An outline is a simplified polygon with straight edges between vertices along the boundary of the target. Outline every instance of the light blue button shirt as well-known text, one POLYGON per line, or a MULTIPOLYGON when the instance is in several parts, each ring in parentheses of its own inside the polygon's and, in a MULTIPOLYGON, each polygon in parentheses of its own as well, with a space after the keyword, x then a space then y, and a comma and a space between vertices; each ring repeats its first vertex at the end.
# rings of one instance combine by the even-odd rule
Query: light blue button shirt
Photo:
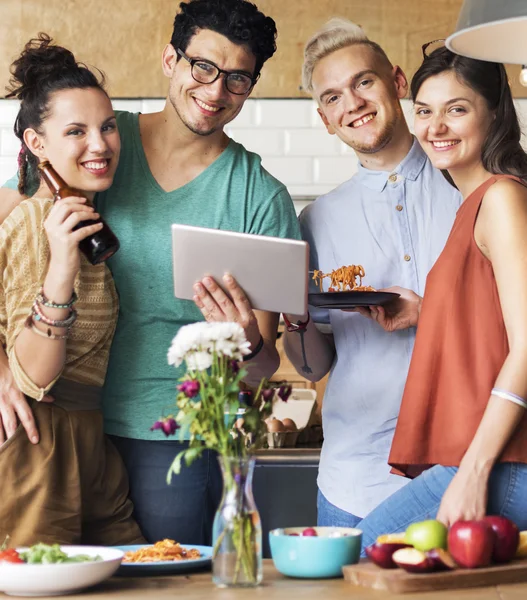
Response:
MULTIPOLYGON (((363 283, 379 289, 397 285, 423 295, 427 275, 443 248, 462 200, 458 191, 447 182, 441 172, 434 168, 415 139, 411 150, 398 167, 390 172, 371 171, 361 166, 351 179, 305 208, 300 217, 304 239, 309 242, 311 253, 311 269, 319 269, 326 273, 343 265, 362 264, 366 273, 363 283)), ((361 518, 408 481, 391 473, 387 463, 415 338, 415 328, 388 334, 376 323, 357 314, 333 310, 316 310, 310 309, 314 322, 331 324, 336 350, 336 357, 329 376, 322 408, 324 436, 318 479, 319 488, 327 499, 339 508, 361 518)), ((318 291, 312 283, 311 291, 318 291)))

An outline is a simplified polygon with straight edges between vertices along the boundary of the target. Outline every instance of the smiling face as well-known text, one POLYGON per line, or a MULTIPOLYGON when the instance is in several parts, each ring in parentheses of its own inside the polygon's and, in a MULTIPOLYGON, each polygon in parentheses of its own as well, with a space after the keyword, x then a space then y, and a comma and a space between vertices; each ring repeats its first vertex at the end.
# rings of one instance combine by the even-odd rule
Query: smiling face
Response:
MULTIPOLYGON (((165 49, 163 57, 164 74, 170 77, 169 100, 183 124, 195 134, 206 136, 218 131, 223 131, 224 126, 233 120, 239 113, 250 92, 244 95, 233 94, 226 89, 223 74, 213 83, 205 84, 195 81, 192 76, 190 63, 183 58, 179 59, 175 49, 169 44, 165 49)), ((225 36, 210 30, 200 30, 191 39, 184 53, 191 59, 202 59, 213 63, 218 67, 226 71, 242 72, 253 76, 257 59, 247 48, 230 42, 225 36)))
POLYGON ((482 168, 482 149, 495 113, 489 110, 486 100, 457 77, 453 71, 445 71, 424 81, 419 90, 415 99, 415 118, 414 125, 415 133, 421 145, 436 168, 454 172, 463 169, 482 168))
POLYGON ((120 150, 120 140, 111 103, 105 92, 98 88, 59 90, 50 96, 48 105, 49 115, 42 123, 40 135, 31 129, 25 130, 24 137, 27 147, 42 160, 48 160, 68 185, 81 191, 91 198, 95 192, 107 190, 112 183, 118 161, 120 150))
POLYGON ((392 67, 368 45, 359 43, 335 51, 320 60, 314 68, 312 78, 313 94, 319 105, 318 111, 329 133, 337 136, 360 155, 377 153, 390 145, 404 121, 399 99, 405 96, 408 86, 405 76, 398 67, 392 67))

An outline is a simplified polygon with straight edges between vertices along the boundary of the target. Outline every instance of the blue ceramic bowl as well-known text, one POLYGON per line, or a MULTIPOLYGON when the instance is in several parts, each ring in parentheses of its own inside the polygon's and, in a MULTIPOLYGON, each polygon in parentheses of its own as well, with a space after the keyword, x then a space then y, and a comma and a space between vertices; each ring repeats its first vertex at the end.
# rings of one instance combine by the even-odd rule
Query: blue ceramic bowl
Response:
POLYGON ((315 527, 318 536, 302 536, 305 527, 294 527, 290 528, 276 529, 269 532, 270 549, 275 566, 279 572, 290 577, 307 578, 329 578, 342 576, 342 566, 350 564, 354 564, 359 561, 362 537, 362 533, 359 529, 339 527, 315 527))

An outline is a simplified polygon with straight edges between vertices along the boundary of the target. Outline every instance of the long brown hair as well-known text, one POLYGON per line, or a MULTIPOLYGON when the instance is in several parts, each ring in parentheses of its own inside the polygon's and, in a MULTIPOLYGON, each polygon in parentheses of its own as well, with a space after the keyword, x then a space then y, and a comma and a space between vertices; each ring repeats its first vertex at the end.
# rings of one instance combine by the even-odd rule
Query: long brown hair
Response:
POLYGON ((495 113, 495 118, 489 128, 486 139, 483 145, 481 158, 484 168, 490 173, 516 176, 527 182, 527 155, 520 144, 521 130, 504 66, 498 63, 477 60, 455 54, 445 47, 437 49, 424 59, 411 81, 411 95, 414 102, 423 83, 429 78, 446 71, 453 71, 459 79, 483 97, 487 103, 488 108, 495 113))

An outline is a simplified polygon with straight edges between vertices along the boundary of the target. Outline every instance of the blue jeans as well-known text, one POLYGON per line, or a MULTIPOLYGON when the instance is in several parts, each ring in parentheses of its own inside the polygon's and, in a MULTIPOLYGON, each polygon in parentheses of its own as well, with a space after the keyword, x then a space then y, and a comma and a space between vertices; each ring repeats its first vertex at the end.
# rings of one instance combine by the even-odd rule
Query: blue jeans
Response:
POLYGON ((168 470, 177 453, 188 446, 186 442, 141 440, 110 436, 112 441, 122 456, 128 473, 130 486, 130 496, 134 506, 134 515, 145 538, 152 543, 166 538, 173 539, 184 544, 211 545, 213 519, 222 494, 222 478, 216 454, 206 450, 201 458, 188 467, 183 464, 180 475, 173 475, 170 486, 166 482, 168 470))
MULTIPOLYGON (((437 465, 424 472, 392 495, 358 523, 357 527, 363 531, 363 548, 373 543, 380 534, 402 532, 412 523, 436 517, 443 495, 457 471, 457 467, 445 467, 437 465)), ((519 463, 500 463, 494 467, 489 478, 487 514, 501 515, 510 519, 522 530, 527 529, 527 512, 525 502, 527 495, 527 465, 519 463)))
POLYGON ((319 489, 317 499, 317 522, 318 526, 343 527, 355 527, 362 519, 337 507, 328 501, 319 489))

